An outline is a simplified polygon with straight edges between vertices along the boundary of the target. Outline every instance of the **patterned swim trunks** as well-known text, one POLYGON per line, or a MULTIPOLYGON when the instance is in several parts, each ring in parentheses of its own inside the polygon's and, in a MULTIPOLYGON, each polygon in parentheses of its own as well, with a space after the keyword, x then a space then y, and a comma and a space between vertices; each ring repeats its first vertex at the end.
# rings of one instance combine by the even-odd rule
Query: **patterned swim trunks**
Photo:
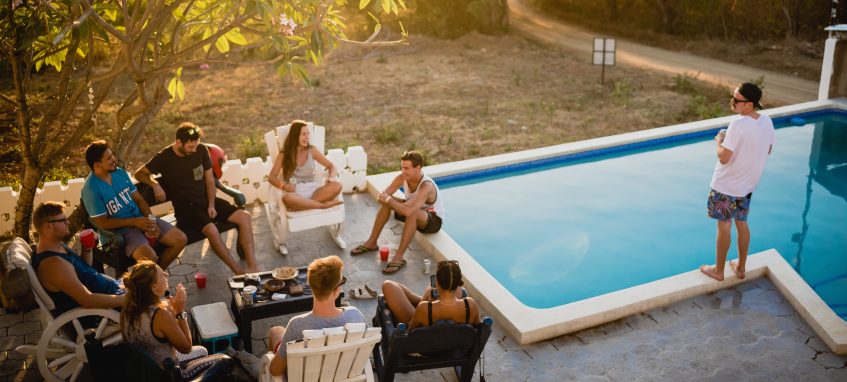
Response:
POLYGON ((746 221, 748 217, 752 193, 749 194, 745 197, 737 197, 726 195, 712 189, 709 194, 707 206, 708 216, 715 219, 720 220, 734 219, 738 221, 746 221))

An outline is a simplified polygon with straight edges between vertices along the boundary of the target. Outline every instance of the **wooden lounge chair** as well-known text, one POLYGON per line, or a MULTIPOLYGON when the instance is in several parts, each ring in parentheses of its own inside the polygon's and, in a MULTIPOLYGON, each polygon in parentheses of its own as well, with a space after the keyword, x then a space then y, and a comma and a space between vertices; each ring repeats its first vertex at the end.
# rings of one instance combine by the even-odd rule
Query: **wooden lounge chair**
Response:
MULTIPOLYGON (((379 328, 367 328, 365 323, 347 324, 343 327, 331 328, 320 330, 307 330, 303 332, 304 341, 287 343, 287 382, 336 381, 350 382, 359 381, 375 381, 369 360, 369 356, 375 344, 379 342, 381 337, 379 328)), ((262 364, 260 371, 259 382, 282 382, 282 377, 270 375, 269 367, 274 355, 268 351, 262 358, 262 364)))
MULTIPOLYGON (((270 225, 275 247, 282 254, 288 254, 286 242, 291 232, 297 232, 328 225, 330 234, 337 245, 341 248, 346 248, 346 242, 340 237, 344 227, 345 215, 345 208, 343 203, 330 208, 298 211, 288 211, 282 200, 282 191, 275 187, 270 186, 268 190, 268 200, 265 205, 267 217, 270 225)), ((275 160, 287 136, 290 125, 284 125, 267 132, 264 137, 272 163, 275 160)), ((325 128, 309 122, 307 126, 310 131, 310 143, 323 153, 325 148, 325 128)), ((341 149, 335 149, 325 154, 339 172, 346 167, 346 158, 341 149)), ((320 163, 315 162, 316 177, 326 182, 325 170, 320 163)), ((343 201, 342 193, 337 197, 343 201)))
POLYGON ((30 247, 23 239, 15 238, 9 248, 12 253, 13 264, 17 267, 25 267, 36 302, 40 308, 43 331, 36 345, 21 345, 15 349, 21 354, 35 355, 37 367, 43 379, 50 382, 65 381, 76 381, 88 360, 84 347, 86 330, 81 323, 94 320, 97 324, 93 331, 93 337, 107 345, 122 343, 122 336, 118 328, 119 312, 111 309, 94 309, 76 308, 59 315, 55 314, 55 304, 41 284, 30 262, 32 253, 30 247))
POLYGON ((375 347, 373 351, 377 373, 380 382, 393 382, 395 373, 449 367, 453 367, 459 381, 470 382, 474 374, 475 366, 491 333, 493 318, 485 316, 480 324, 459 324, 452 321, 437 321, 432 326, 419 327, 407 332, 405 323, 396 323, 384 300, 384 296, 380 295, 377 302, 377 311, 372 324, 382 328, 382 339, 380 345, 375 347))

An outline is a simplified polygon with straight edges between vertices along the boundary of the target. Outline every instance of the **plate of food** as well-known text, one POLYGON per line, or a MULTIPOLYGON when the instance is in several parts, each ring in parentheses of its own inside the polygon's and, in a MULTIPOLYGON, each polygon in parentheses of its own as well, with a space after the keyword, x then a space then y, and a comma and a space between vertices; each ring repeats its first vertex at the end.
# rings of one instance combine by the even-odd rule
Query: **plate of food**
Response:
POLYGON ((275 269, 274 269, 272 273, 272 277, 279 280, 290 280, 296 278, 299 274, 298 268, 288 267, 280 267, 275 269))
POLYGON ((280 280, 274 279, 269 279, 264 283, 263 288, 267 291, 273 293, 281 291, 285 286, 285 282, 280 280))

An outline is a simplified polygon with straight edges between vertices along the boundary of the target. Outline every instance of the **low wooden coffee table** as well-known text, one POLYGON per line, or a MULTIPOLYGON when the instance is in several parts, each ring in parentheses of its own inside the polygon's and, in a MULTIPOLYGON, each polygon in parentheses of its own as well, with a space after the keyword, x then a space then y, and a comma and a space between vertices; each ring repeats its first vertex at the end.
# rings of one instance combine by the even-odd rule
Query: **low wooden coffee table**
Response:
MULTIPOLYGON (((295 280, 304 287, 304 293, 296 296, 289 295, 286 299, 279 301, 269 300, 271 294, 267 295, 268 300, 258 297, 263 290, 260 286, 257 294, 257 301, 250 305, 244 305, 241 294, 241 289, 229 288, 232 296, 231 307, 242 343, 245 350, 252 353, 252 324, 255 320, 308 311, 312 309, 313 297, 311 291, 306 282, 307 267, 298 268, 299 274, 295 280)), ((261 286, 264 282, 272 278, 271 271, 258 273, 261 286)), ((241 276, 228 277, 228 288, 229 281, 244 282, 245 278, 241 276)), ((336 300, 335 305, 340 307, 341 299, 344 295, 343 291, 336 300)), ((293 281, 286 281, 287 287, 278 293, 288 294, 288 285, 293 281)))

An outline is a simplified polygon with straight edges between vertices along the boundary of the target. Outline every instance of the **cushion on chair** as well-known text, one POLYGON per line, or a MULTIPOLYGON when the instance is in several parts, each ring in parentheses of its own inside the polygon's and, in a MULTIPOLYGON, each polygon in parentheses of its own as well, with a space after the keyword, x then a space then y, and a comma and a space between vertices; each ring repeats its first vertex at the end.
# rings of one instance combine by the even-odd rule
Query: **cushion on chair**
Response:
POLYGON ((307 216, 316 215, 333 212, 342 210, 343 206, 341 204, 325 209, 320 209, 302 210, 296 211, 286 210, 286 214, 289 219, 293 219, 307 217, 307 216))

